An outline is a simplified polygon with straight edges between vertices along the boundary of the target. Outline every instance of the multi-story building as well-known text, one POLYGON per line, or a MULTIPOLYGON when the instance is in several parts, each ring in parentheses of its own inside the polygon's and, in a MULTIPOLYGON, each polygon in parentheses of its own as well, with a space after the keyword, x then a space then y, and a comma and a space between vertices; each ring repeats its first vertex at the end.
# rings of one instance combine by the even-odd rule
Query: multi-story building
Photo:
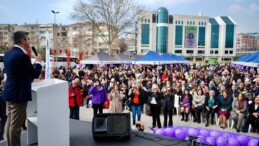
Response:
POLYGON ((0 46, 5 47, 3 48, 7 48, 12 45, 13 45, 13 38, 12 38, 14 30, 15 30, 15 25, 5 24, 0 24, 0 46))
POLYGON ((136 34, 134 33, 128 33, 130 34, 126 34, 126 40, 127 48, 128 46, 127 52, 130 52, 134 53, 135 51, 135 54, 137 50, 136 49, 136 45, 137 43, 135 37, 136 39, 136 34))
POLYGON ((255 51, 257 47, 257 41, 255 36, 252 36, 248 34, 237 34, 236 37, 236 46, 237 52, 242 51, 240 52, 245 51, 255 51))
POLYGON ((156 12, 146 11, 141 11, 138 16, 137 31, 138 35, 137 42, 137 54, 142 55, 151 50, 157 51, 159 53, 172 53, 183 56, 187 59, 191 61, 202 61, 210 59, 215 59, 219 61, 231 61, 235 55, 235 46, 234 42, 235 38, 235 32, 237 24, 235 22, 231 17, 227 16, 220 16, 213 18, 207 16, 179 15, 180 14, 169 15, 167 9, 161 6, 156 12))
MULTIPOLYGON (((64 49, 62 50, 68 49, 72 51, 72 55, 77 56, 79 52, 84 52, 83 58, 89 56, 93 52, 107 52, 105 53, 111 52, 108 38, 109 34, 107 28, 102 24, 100 24, 99 29, 101 32, 95 27, 90 23, 74 23, 76 24, 65 25, 43 24, 30 24, 18 25, 0 24, 0 45, 6 44, 6 48, 13 45, 12 35, 16 31, 20 30, 29 32, 31 40, 31 46, 35 46, 37 48, 44 48, 46 44, 46 32, 48 32, 51 43, 51 49, 59 50, 64 49)), ((115 36, 114 34, 111 35, 115 36)))
POLYGON ((236 35, 236 55, 239 56, 249 53, 253 53, 257 51, 259 51, 259 33, 241 33, 236 35))

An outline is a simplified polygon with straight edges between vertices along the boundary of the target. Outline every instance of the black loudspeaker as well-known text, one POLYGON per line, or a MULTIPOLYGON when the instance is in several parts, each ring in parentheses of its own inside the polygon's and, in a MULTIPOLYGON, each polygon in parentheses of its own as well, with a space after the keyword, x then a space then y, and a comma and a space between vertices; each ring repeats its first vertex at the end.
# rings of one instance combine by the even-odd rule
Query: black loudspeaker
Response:
POLYGON ((129 140, 130 138, 131 133, 130 122, 130 113, 104 113, 102 114, 98 114, 94 116, 92 124, 92 133, 94 140, 129 140))

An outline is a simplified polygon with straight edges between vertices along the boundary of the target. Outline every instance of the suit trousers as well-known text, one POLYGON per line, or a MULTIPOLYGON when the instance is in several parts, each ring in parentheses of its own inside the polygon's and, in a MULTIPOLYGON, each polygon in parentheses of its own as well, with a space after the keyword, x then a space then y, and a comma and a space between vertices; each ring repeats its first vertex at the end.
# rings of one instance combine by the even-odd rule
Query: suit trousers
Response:
POLYGON ((27 101, 25 102, 15 103, 11 102, 7 102, 8 113, 7 122, 7 138, 8 146, 19 146, 21 145, 20 141, 21 129, 23 126, 24 122, 26 119, 26 115, 27 101))
POLYGON ((241 130, 240 129, 242 128, 242 124, 245 116, 243 115, 245 114, 237 114, 236 112, 232 112, 234 113, 231 113, 232 119, 234 120, 235 124, 238 124, 236 125, 237 129, 241 130))

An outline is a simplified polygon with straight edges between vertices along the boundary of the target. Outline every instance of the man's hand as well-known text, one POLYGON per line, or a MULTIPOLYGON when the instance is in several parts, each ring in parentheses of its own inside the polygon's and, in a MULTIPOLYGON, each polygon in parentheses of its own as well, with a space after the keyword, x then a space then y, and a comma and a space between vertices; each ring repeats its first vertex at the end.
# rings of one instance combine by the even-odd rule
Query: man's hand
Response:
POLYGON ((255 112, 253 113, 254 117, 258 118, 258 114, 259 113, 255 112))
POLYGON ((39 55, 35 57, 35 62, 41 62, 42 61, 42 57, 43 56, 39 55))

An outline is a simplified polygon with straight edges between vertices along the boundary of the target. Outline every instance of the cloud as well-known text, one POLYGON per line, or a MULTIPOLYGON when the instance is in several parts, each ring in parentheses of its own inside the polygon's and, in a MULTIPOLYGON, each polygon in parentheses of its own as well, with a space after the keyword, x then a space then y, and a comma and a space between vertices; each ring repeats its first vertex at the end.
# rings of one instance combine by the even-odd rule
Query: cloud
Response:
POLYGON ((243 11, 244 9, 239 5, 230 5, 228 9, 229 12, 234 13, 239 13, 243 11))
POLYGON ((251 11, 252 10, 259 11, 259 6, 254 3, 253 2, 250 6, 251 11))

